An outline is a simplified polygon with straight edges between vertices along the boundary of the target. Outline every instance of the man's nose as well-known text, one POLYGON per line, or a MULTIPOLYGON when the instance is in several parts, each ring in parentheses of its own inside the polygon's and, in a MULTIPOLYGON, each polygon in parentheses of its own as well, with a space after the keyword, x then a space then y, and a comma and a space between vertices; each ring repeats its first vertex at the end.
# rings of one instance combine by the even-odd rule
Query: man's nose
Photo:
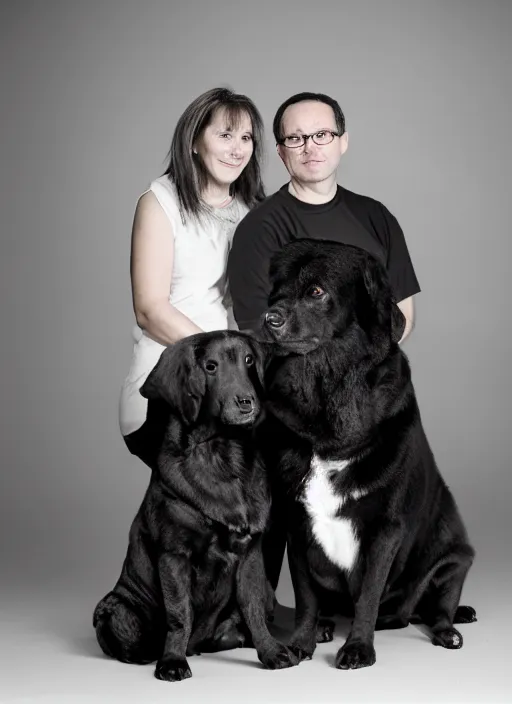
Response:
POLYGON ((312 136, 305 136, 305 142, 303 148, 303 152, 308 153, 314 150, 317 146, 314 142, 312 138, 312 136))

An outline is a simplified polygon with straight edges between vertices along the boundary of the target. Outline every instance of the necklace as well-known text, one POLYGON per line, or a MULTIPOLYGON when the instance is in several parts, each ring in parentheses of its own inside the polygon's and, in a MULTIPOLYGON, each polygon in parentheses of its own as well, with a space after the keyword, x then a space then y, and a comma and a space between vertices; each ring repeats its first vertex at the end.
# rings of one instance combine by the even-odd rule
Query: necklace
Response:
POLYGON ((233 196, 229 193, 223 200, 218 203, 214 203, 205 201, 203 201, 208 207, 216 209, 219 208, 223 208, 227 206, 233 199, 233 196))
POLYGON ((218 208, 222 208, 228 205, 233 199, 234 198, 230 195, 228 195, 222 202, 214 206, 214 207, 218 208))

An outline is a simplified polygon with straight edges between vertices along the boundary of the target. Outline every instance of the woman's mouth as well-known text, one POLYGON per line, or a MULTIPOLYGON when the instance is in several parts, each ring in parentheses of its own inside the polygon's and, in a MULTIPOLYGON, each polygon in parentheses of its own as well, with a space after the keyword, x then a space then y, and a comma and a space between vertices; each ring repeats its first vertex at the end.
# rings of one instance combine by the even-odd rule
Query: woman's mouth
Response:
POLYGON ((235 163, 228 162, 221 160, 219 160, 222 164, 231 168, 236 168, 240 167, 243 162, 242 161, 235 163))

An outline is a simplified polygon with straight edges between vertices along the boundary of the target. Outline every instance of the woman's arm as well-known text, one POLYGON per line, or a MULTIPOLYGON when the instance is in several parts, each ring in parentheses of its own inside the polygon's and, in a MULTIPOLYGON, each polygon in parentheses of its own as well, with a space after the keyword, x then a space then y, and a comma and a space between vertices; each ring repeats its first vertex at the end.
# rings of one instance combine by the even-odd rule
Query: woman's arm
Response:
POLYGON ((181 338, 203 331, 187 317, 170 304, 169 297, 173 266, 174 248, 174 240, 171 223, 153 193, 149 191, 139 199, 135 213, 132 234, 131 260, 130 264, 133 306, 137 324, 152 338, 164 345, 171 345, 181 338))

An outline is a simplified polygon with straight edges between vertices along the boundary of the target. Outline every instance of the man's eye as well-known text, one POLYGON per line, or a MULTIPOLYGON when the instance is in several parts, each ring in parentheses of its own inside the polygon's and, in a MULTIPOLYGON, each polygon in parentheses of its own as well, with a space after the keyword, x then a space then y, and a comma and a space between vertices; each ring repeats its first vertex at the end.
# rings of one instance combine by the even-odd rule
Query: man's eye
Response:
POLYGON ((254 362, 254 359, 252 355, 248 354, 245 358, 245 362, 247 365, 248 366, 252 366, 254 362))
POLYGON ((205 370, 210 374, 215 374, 218 366, 216 362, 212 360, 208 360, 205 364, 205 370))
POLYGON ((299 141, 300 141, 300 138, 296 135, 292 135, 287 137, 287 140, 292 142, 299 141))
POLYGON ((315 137, 322 139, 326 136, 326 132, 324 131, 320 131, 315 134, 315 137))
POLYGON ((308 291, 308 295, 314 298, 318 298, 324 295, 325 291, 319 286, 314 285, 316 286, 309 287, 311 288, 308 291))

